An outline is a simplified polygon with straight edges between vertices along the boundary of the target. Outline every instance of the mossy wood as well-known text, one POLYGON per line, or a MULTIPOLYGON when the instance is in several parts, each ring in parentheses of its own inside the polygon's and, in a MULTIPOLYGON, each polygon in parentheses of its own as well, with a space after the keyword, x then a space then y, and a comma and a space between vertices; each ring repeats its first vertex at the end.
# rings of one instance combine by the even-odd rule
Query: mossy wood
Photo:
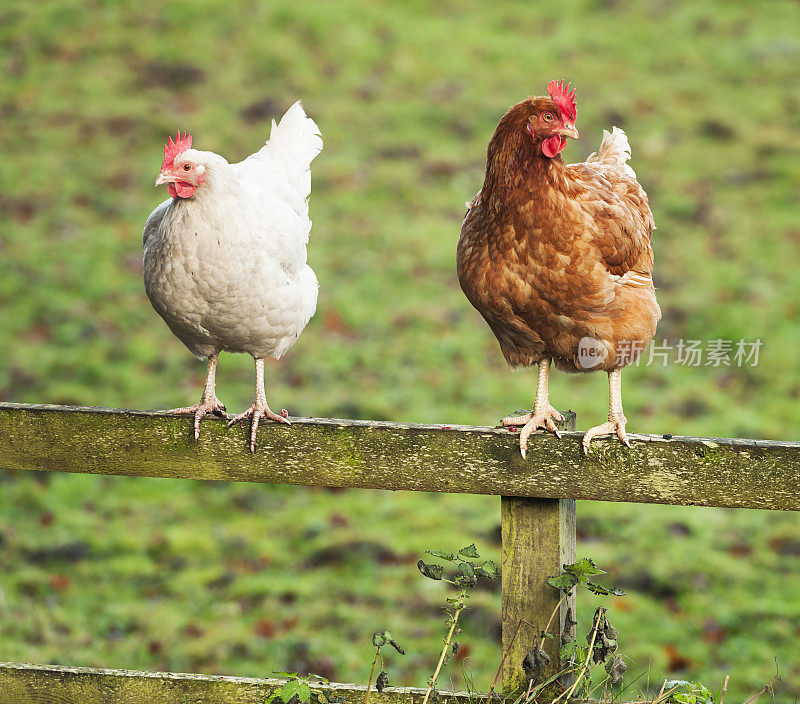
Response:
MULTIPOLYGON (((211 676, 194 674, 160 673, 103 669, 0 663, 0 704, 154 704, 158 703, 191 704, 262 704, 271 691, 283 684, 285 680, 211 676)), ((369 700, 375 704, 421 704, 426 690, 414 688, 386 688, 382 694, 373 689, 369 700)), ((313 685, 313 689, 331 692, 332 698, 344 704, 364 704, 366 686, 330 683, 332 685, 313 685)), ((440 692, 439 703, 468 704, 469 699, 466 693, 440 692)))
MULTIPOLYGON (((502 662, 502 689, 505 694, 518 693, 528 685, 528 679, 522 663, 531 649, 539 644, 552 615, 553 621, 549 631, 554 637, 544 639, 543 646, 550 660, 535 671, 536 683, 545 681, 560 670, 558 651, 566 617, 570 609, 574 620, 576 603, 574 590, 559 606, 561 593, 546 583, 547 576, 559 575, 562 565, 576 562, 576 504, 574 499, 549 499, 502 496, 501 501, 502 576, 502 648, 505 656, 502 662)), ((574 412, 558 424, 561 430, 575 431, 576 421, 574 412)), ((547 691, 541 692, 543 700, 554 698, 558 692, 555 682, 547 691)))
MULTIPOLYGON (((503 693, 517 693, 529 684, 522 665, 525 655, 541 642, 550 660, 536 670, 536 683, 544 681, 560 670, 558 652, 566 616, 569 609, 574 620, 576 603, 574 589, 559 607, 561 592, 546 583, 547 577, 560 574, 562 565, 574 563, 576 559, 576 508, 574 500, 501 497, 502 566, 502 645, 505 656, 502 673, 503 693), (549 631, 554 637, 542 639, 541 635, 555 611, 555 615, 549 631)), ((551 692, 544 692, 543 700, 549 700, 558 693, 554 684, 551 692)))
POLYGON ((566 432, 560 441, 549 434, 535 434, 530 440, 527 461, 519 455, 518 436, 502 428, 295 418, 291 426, 266 423, 260 425, 256 455, 248 453, 245 427, 226 428, 220 420, 204 420, 198 445, 192 440, 191 419, 146 412, 106 409, 0 404, 0 468, 15 469, 389 489, 714 506, 800 510, 800 443, 706 438, 630 435, 632 449, 625 448, 615 439, 594 440, 589 458, 580 453, 580 433, 566 432))

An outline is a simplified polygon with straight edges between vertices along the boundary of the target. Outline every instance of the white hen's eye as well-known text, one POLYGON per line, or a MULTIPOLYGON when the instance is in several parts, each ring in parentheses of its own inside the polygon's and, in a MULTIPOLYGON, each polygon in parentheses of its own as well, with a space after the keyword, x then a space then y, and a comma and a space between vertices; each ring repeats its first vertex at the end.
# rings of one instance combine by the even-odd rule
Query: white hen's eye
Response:
POLYGON ((184 171, 188 171, 191 170, 191 166, 189 163, 185 163, 183 166, 184 171))

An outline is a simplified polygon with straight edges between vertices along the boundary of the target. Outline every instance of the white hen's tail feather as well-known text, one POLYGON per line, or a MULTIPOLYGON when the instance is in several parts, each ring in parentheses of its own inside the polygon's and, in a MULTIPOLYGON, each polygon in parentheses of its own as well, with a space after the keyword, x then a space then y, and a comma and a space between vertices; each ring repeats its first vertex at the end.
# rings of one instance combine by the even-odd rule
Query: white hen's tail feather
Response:
POLYGON ((635 171, 626 163, 631 157, 631 150, 627 136, 623 130, 615 126, 610 134, 607 130, 603 130, 603 138, 601 144, 597 153, 594 153, 586 160, 590 162, 599 162, 611 166, 619 167, 624 173, 636 179, 635 171))
POLYGON ((269 139, 259 151, 233 167, 239 170, 240 178, 258 182, 258 186, 268 191, 270 196, 283 200, 304 218, 308 217, 308 199, 311 189, 311 161, 320 153, 323 145, 320 130, 314 121, 307 116, 301 104, 298 100, 284 115, 278 124, 273 120, 269 139))
POLYGON ((284 115, 278 125, 273 119, 269 141, 265 145, 277 165, 282 164, 286 171, 286 175, 291 185, 304 199, 310 195, 311 185, 310 163, 321 152, 323 145, 319 128, 313 120, 307 117, 301 104, 298 100, 284 115))

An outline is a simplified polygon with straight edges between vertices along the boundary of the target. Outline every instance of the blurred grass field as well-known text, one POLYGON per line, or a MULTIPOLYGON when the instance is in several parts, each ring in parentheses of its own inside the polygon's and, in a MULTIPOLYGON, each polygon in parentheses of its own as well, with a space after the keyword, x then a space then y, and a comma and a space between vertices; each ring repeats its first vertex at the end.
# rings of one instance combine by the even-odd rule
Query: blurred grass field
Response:
MULTIPOLYGON (((530 3, 234 1, 144 3, 12 0, 0 7, 0 400, 159 408, 193 403, 199 398, 204 367, 183 348, 149 306, 141 284, 141 226, 164 193, 152 187, 167 134, 190 130, 197 146, 237 160, 257 149, 274 118, 299 97, 322 130, 326 148, 313 165, 311 262, 322 284, 317 314, 287 358, 267 365, 267 392, 273 406, 301 415, 487 424, 532 400, 533 376, 508 372, 492 335, 460 293, 453 268, 464 203, 481 185, 486 143, 506 107, 563 76, 577 85, 581 141, 568 145, 565 158, 579 161, 597 147, 602 129, 617 124, 629 133, 636 172, 650 195, 655 217, 656 284, 664 313, 658 339, 763 340, 758 367, 645 366, 626 372, 625 407, 633 431, 794 439, 800 422, 800 284, 795 265, 800 254, 800 5, 781 0, 757 7, 750 2, 578 1, 530 3)), ((414 562, 425 547, 457 548, 475 539, 484 556, 497 558, 498 500, 482 497, 347 492, 72 476, 37 476, 0 473, 0 659, 254 675, 280 670, 313 670, 341 681, 367 681, 371 632, 390 628, 409 652, 390 664, 394 683, 424 685, 440 641, 442 592, 417 574, 414 562)), ((777 656, 783 679, 776 700, 793 702, 800 689, 800 526, 796 516, 758 512, 580 503, 579 555, 592 555, 630 595, 611 604, 623 651, 631 657, 630 692, 660 686, 660 677, 700 678, 713 688, 730 673, 729 701, 756 691, 771 678, 777 656)), ((466 620, 464 657, 447 672, 454 686, 487 689, 497 665, 498 593, 481 590, 466 620)), ((584 429, 606 415, 604 378, 555 375, 550 392, 555 406, 574 409, 584 429)), ((252 361, 228 354, 220 362, 217 391, 230 410, 246 408, 252 396, 252 361)))

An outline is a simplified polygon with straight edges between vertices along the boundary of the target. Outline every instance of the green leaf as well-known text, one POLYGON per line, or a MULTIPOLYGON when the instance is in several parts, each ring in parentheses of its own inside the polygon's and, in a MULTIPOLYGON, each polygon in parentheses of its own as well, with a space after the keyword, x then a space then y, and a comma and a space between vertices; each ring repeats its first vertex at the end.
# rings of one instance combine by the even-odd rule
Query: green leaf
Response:
POLYGON ((578 579, 575 575, 568 573, 563 573, 556 577, 547 577, 547 583, 554 588, 559 589, 565 592, 569 592, 578 583, 578 579))
POLYGON ((446 560, 450 561, 454 561, 457 559, 455 554, 451 552, 438 550, 426 550, 425 552, 435 557, 446 560))
POLYGON ((433 564, 427 564, 423 561, 419 560, 417 565, 420 572, 427 577, 434 580, 442 580, 444 576, 444 569, 441 565, 433 564))
POLYGON ((475 567, 475 571, 478 575, 492 579, 496 579, 502 576, 500 570, 493 561, 485 561, 480 565, 475 567))
POLYGON ((284 704, 288 704, 291 698, 297 694, 299 700, 299 688, 301 684, 300 680, 296 679, 292 679, 287 682, 280 688, 279 695, 284 704))
POLYGON ((461 562, 458 566, 459 570, 464 576, 469 578, 474 579, 476 574, 474 566, 470 563, 465 562, 461 562))
POLYGON ((572 564, 568 564, 563 567, 564 571, 574 575, 582 582, 588 577, 607 573, 605 571, 597 567, 593 560, 590 558, 586 557, 572 564))
POLYGON ((607 588, 587 580, 582 584, 589 590, 598 595, 605 596, 610 595, 621 596, 625 596, 626 592, 619 588, 607 588))
POLYGON ((578 643, 574 640, 566 643, 560 647, 559 652, 559 658, 562 664, 567 660, 573 655, 575 654, 578 648, 578 643))
POLYGON ((393 639, 389 639, 389 643, 399 654, 404 655, 405 655, 405 650, 393 639))
POLYGON ((680 680, 673 680, 665 682, 664 691, 675 689, 667 701, 674 702, 677 704, 713 704, 713 696, 709 690, 699 682, 680 680))
POLYGON ((373 646, 380 647, 384 646, 387 642, 387 634, 384 632, 374 632, 372 638, 372 642, 373 646))
POLYGON ((295 672, 274 671, 271 673, 281 678, 290 679, 299 679, 299 674, 295 672))
POLYGON ((299 701, 303 704, 307 704, 311 698, 311 690, 309 686, 306 682, 298 682, 298 689, 297 693, 299 701))
POLYGON ((474 543, 460 550, 459 549, 459 554, 467 558, 479 558, 479 554, 476 547, 474 543))
POLYGON ((470 577, 465 575, 459 575, 453 578, 453 583, 460 587, 465 588, 472 587, 476 586, 477 582, 477 578, 474 576, 470 577))

